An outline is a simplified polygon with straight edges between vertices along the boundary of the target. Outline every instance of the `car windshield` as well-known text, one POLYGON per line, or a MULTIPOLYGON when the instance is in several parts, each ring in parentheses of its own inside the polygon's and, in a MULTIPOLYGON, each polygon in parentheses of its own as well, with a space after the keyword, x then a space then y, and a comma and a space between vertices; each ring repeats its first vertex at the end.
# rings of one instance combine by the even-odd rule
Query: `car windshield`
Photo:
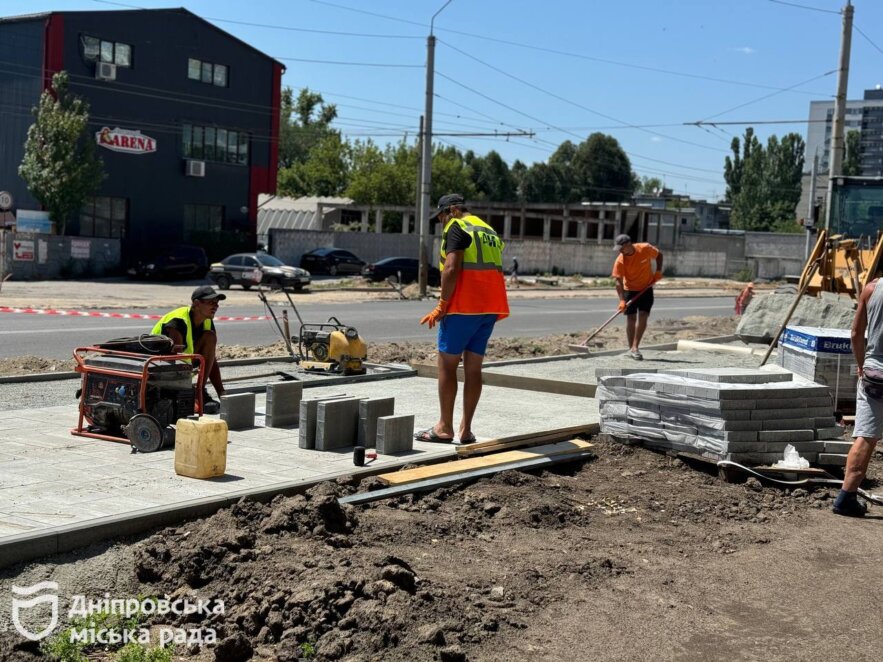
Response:
POLYGON ((270 255, 257 255, 256 257, 259 262, 264 266, 273 267, 281 267, 286 265, 282 261, 275 257, 270 255))

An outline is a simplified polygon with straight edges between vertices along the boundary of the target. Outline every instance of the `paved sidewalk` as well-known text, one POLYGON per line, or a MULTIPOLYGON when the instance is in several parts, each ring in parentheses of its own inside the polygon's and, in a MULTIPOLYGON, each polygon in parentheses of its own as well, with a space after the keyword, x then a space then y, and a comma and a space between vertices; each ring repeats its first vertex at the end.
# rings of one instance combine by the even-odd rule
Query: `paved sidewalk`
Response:
MULTIPOLYGON (((298 429, 265 428, 263 417, 258 415, 254 429, 230 432, 226 476, 202 481, 175 475, 173 449, 150 454, 131 454, 127 444, 72 436, 68 430, 76 424, 77 406, 69 405, 0 412, 0 547, 24 535, 49 534, 57 528, 101 523, 101 518, 138 515, 151 509, 175 507, 191 500, 226 496, 353 474, 352 451, 326 452, 298 449, 298 429)), ((547 429, 599 422, 596 402, 591 399, 485 386, 474 427, 480 439, 543 431, 547 429)), ((395 414, 415 414, 417 429, 431 425, 437 417, 437 386, 435 380, 413 377, 380 382, 313 388, 305 394, 308 399, 342 393, 357 397, 395 396, 395 414)), ((415 442, 413 453, 379 457, 372 466, 393 466, 455 454, 453 446, 415 442)), ((265 396, 257 395, 258 412, 263 413, 265 396)))

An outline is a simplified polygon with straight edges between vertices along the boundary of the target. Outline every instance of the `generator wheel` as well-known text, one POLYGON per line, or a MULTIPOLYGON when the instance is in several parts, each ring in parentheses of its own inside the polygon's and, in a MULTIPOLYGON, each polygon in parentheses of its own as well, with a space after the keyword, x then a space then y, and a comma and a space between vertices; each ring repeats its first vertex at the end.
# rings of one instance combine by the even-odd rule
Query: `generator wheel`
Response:
POLYGON ((162 427, 157 420, 150 414, 137 414, 131 418, 128 424, 124 429, 127 437, 135 450, 142 453, 148 453, 157 451, 163 446, 164 436, 164 432, 162 427))

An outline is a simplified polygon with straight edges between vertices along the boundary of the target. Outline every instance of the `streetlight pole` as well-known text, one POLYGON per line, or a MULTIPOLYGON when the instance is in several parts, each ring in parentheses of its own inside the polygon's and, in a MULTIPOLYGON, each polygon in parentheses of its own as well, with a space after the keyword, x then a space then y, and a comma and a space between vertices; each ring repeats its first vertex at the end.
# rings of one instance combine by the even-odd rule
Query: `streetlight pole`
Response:
POLYGON ((418 206, 420 227, 419 284, 421 297, 425 297, 426 293, 428 277, 428 258, 430 250, 429 213, 431 201, 432 132, 434 85, 434 68, 435 40, 433 32, 435 19, 453 0, 449 0, 432 16, 430 26, 430 33, 427 39, 427 60, 425 94, 425 107, 422 138, 422 145, 421 168, 422 168, 420 205, 418 206))

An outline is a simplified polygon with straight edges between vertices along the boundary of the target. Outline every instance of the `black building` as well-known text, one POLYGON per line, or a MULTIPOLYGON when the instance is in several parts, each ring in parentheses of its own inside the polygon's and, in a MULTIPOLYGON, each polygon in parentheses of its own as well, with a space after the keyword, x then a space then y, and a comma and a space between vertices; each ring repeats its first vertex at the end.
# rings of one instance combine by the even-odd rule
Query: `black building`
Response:
POLYGON ((148 10, 54 12, 0 19, 0 189, 12 192, 17 209, 40 209, 17 173, 23 154, 27 131, 33 120, 31 110, 58 70, 69 72, 71 91, 90 103, 90 139, 95 139, 107 176, 97 196, 68 225, 67 234, 122 238, 124 259, 141 258, 178 243, 203 245, 212 258, 255 245, 258 194, 276 192, 282 64, 183 8, 148 10))

